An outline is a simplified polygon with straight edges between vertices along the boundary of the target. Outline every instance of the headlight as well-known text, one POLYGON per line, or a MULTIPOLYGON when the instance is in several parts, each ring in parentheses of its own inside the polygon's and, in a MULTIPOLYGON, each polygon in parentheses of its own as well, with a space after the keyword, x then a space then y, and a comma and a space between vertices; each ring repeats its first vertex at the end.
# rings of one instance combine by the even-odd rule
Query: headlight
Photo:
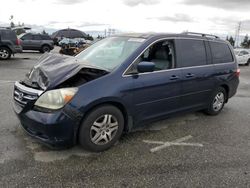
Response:
POLYGON ((61 108, 71 100, 74 96, 78 90, 77 88, 65 88, 61 89, 51 90, 46 92, 39 97, 35 104, 35 106, 41 107, 54 110, 59 109, 61 108))

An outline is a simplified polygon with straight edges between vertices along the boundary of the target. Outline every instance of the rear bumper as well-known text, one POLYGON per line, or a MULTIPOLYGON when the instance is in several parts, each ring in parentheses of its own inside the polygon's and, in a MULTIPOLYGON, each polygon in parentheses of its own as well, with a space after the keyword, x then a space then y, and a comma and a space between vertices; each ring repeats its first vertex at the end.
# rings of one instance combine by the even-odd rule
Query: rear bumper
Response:
POLYGON ((231 85, 230 86, 228 96, 229 94, 228 98, 230 98, 234 96, 237 92, 238 87, 239 85, 239 81, 240 83, 238 76, 237 78, 231 81, 231 85))
POLYGON ((14 46, 13 51, 13 53, 22 53, 22 52, 23 49, 21 45, 16 46, 18 45, 14 46))

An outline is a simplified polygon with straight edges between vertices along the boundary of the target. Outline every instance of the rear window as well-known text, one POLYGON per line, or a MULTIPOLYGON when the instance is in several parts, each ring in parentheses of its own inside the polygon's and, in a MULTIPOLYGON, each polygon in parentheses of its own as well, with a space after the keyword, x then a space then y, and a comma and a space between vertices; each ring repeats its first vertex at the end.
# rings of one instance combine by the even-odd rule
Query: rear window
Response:
POLYGON ((16 40, 17 37, 16 36, 15 32, 10 30, 1 30, 0 35, 1 33, 1 39, 10 40, 16 40))
POLYGON ((200 66, 205 65, 207 64, 206 53, 205 45, 203 40, 196 40, 184 39, 180 39, 178 43, 178 47, 180 55, 180 63, 178 67, 185 67, 200 66))
POLYGON ((217 64, 222 63, 234 62, 233 61, 233 57, 230 49, 228 45, 224 43, 216 42, 210 42, 211 50, 212 51, 213 63, 217 64))

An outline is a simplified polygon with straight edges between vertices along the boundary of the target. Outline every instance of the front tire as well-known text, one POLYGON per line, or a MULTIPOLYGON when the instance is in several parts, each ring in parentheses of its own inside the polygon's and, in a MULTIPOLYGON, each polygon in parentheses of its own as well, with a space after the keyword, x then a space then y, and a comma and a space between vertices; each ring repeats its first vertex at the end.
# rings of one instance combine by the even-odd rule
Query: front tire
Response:
POLYGON ((48 45, 43 45, 45 46, 42 46, 41 52, 43 53, 48 52, 50 52, 51 49, 50 48, 48 45))
POLYGON ((4 47, 0 47, 0 60, 6 60, 10 58, 11 56, 11 52, 8 48, 4 47))
POLYGON ((122 112, 117 108, 113 106, 109 105, 103 105, 105 106, 101 106, 94 109, 87 115, 82 124, 79 131, 79 142, 81 146, 87 150, 95 152, 100 152, 108 149, 116 143, 121 136, 122 133, 124 128, 124 118, 122 112))
POLYGON ((214 91, 210 100, 209 105, 207 109, 204 111, 209 115, 218 115, 220 113, 224 106, 227 98, 227 94, 224 88, 223 87, 219 87, 218 89, 214 91))

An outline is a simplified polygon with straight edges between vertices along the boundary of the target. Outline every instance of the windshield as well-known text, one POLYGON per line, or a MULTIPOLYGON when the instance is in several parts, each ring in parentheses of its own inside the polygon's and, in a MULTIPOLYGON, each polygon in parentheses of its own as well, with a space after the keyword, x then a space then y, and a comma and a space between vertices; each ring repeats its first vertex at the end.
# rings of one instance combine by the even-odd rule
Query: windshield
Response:
POLYGON ((123 61, 131 55, 142 43, 145 39, 140 38, 122 37, 111 37, 102 40, 94 44, 76 56, 77 60, 86 64, 87 64, 100 67, 105 69, 112 70, 118 66, 123 63, 123 61))

